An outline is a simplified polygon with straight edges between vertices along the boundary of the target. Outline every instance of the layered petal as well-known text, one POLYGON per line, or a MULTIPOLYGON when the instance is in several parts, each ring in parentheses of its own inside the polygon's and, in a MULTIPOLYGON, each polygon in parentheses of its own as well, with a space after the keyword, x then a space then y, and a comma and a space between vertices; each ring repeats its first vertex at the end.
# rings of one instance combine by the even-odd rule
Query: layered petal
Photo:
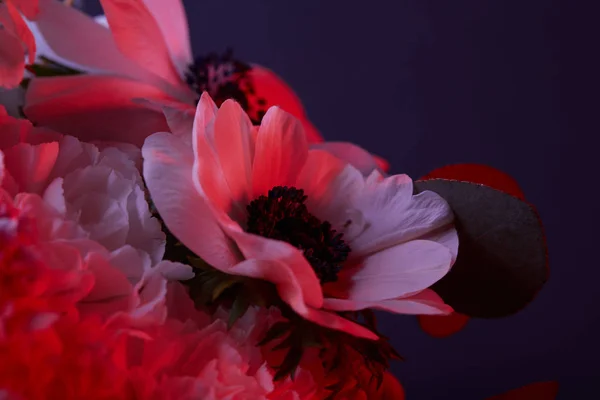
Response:
MULTIPOLYGON (((186 89, 177 70, 171 60, 170 53, 161 29, 151 13, 142 0, 123 1, 119 0, 100 0, 112 34, 120 51, 135 62, 142 68, 146 69, 164 79, 171 84, 183 90, 186 89)), ((153 4, 156 12, 160 12, 156 8, 156 4, 153 4)), ((162 16, 167 19, 167 14, 162 16)), ((173 21, 177 27, 177 21, 173 21)))
MULTIPOLYGON (((365 229, 351 242, 354 257, 361 255, 371 254, 396 244, 403 243, 431 234, 438 230, 451 230, 450 235, 456 236, 456 232, 452 226, 453 214, 448 204, 438 195, 428 190, 413 196, 413 188, 412 181, 407 175, 396 175, 367 186, 355 199, 353 206, 361 213, 365 220, 365 229)), ((458 241, 444 237, 444 242, 450 244, 457 245, 458 241)), ((456 255, 457 249, 452 247, 451 252, 456 255)))
POLYGON ((31 82, 26 95, 25 113, 29 119, 41 125, 75 136, 84 141, 102 140, 127 142, 140 146, 148 135, 154 132, 168 130, 163 114, 133 102, 132 99, 137 97, 162 99, 167 96, 154 86, 114 76, 86 75, 65 77, 37 78, 31 82))
POLYGON ((275 106, 267 111, 260 126, 256 139, 251 181, 252 187, 251 198, 256 198, 262 195, 266 195, 269 190, 276 186, 293 186, 308 157, 308 147, 305 134, 300 123, 289 114, 275 106), (294 148, 295 152, 289 152, 290 148, 294 148))
POLYGON ((238 262, 239 258, 236 253, 235 247, 229 238, 224 234, 205 199, 197 191, 192 179, 193 155, 191 149, 175 136, 167 133, 157 133, 147 139, 143 148, 144 166, 144 177, 153 201, 169 230, 186 246, 216 268, 225 270, 238 262))
POLYGON ((172 1, 168 3, 161 0, 144 0, 145 5, 154 18, 159 27, 172 60, 180 75, 183 76, 185 71, 193 61, 190 42, 187 19, 183 2, 179 0, 172 1))
POLYGON ((339 281, 332 285, 331 290, 338 291, 347 299, 373 302, 398 298, 422 291, 443 277, 450 269, 452 262, 452 254, 445 246, 431 241, 413 240, 376 253, 368 257, 358 266, 343 270, 339 275, 339 281))

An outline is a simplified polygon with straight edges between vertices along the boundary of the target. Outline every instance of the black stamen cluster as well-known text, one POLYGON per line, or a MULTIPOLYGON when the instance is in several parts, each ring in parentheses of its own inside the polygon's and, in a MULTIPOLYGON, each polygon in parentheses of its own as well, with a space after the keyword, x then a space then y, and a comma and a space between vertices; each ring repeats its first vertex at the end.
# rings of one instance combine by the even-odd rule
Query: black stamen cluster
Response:
POLYGON ((304 203, 307 198, 303 190, 292 187, 278 186, 270 190, 266 196, 261 196, 251 202, 247 207, 248 216, 247 223, 247 231, 265 237, 287 242, 303 251, 305 257, 311 265, 322 283, 335 282, 342 265, 347 259, 351 249, 344 241, 342 233, 337 233, 327 221, 323 222, 311 214, 304 203))
POLYGON ((248 76, 251 66, 233 58, 233 51, 229 49, 221 55, 212 52, 206 56, 196 58, 193 64, 189 66, 188 70, 185 76, 188 85, 200 96, 203 92, 207 92, 219 107, 226 99, 235 99, 249 116, 254 125, 259 125, 266 112, 267 101, 257 96, 252 80, 248 76), (220 71, 216 75, 214 71, 220 71))

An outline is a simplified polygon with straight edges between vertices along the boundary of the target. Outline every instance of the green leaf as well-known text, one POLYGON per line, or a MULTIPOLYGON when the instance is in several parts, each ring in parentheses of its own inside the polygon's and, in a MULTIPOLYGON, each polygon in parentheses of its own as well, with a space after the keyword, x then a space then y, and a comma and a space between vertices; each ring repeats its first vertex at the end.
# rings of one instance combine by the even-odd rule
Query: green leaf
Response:
POLYGON ((278 381, 290 375, 292 379, 294 379, 294 375, 299 363, 300 363, 303 353, 302 347, 292 347, 287 353, 281 365, 279 366, 274 378, 275 381, 278 381))
POLYGON ((279 338, 289 331, 291 327, 290 323, 286 321, 282 321, 274 324, 267 332, 257 345, 258 346, 263 346, 272 341, 279 338))
POLYGON ((231 329, 237 320, 243 316, 249 308, 250 304, 244 296, 238 295, 235 299, 232 305, 229 316, 228 323, 228 329, 231 329))
POLYGON ((459 247, 458 258, 451 271, 441 280, 434 285, 433 289, 450 305, 458 312, 472 317, 487 318, 497 318, 507 316, 518 312, 531 302, 548 279, 547 252, 542 225, 534 209, 528 204, 506 193, 482 185, 442 179, 415 182, 416 193, 426 190, 436 192, 449 203, 455 215, 455 222, 459 237, 459 247))
POLYGON ((212 290, 211 301, 213 302, 217 300, 223 293, 226 290, 230 288, 240 281, 236 280, 233 276, 228 279, 223 279, 219 281, 217 285, 216 284, 212 290))

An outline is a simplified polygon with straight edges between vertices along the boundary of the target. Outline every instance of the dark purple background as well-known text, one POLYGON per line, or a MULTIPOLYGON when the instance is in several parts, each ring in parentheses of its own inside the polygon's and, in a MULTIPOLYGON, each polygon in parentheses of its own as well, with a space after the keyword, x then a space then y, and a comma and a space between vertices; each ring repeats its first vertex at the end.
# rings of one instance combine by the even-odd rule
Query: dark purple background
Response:
MULTIPOLYGON (((195 55, 232 46, 240 59, 263 64, 280 74, 300 95, 312 120, 327 139, 353 141, 391 161, 393 172, 404 172, 416 178, 437 167, 456 162, 484 163, 502 169, 517 179, 529 200, 538 207, 546 228, 551 262, 551 280, 533 303, 517 316, 499 320, 470 322, 466 329, 447 339, 433 339, 421 331, 414 317, 383 315, 379 321, 406 360, 392 368, 405 387, 409 399, 446 399, 477 400, 539 380, 559 380, 561 387, 558 400, 583 400, 599 396, 600 293, 596 283, 600 276, 600 262, 591 256, 592 245, 598 246, 598 198, 588 187, 598 186, 589 173, 599 157, 594 138, 600 131, 590 123, 598 112, 595 54, 598 34, 592 12, 550 0, 484 1, 383 0, 224 1, 190 0, 186 2, 195 55)), ((101 10, 88 2, 88 11, 94 14, 101 10)))

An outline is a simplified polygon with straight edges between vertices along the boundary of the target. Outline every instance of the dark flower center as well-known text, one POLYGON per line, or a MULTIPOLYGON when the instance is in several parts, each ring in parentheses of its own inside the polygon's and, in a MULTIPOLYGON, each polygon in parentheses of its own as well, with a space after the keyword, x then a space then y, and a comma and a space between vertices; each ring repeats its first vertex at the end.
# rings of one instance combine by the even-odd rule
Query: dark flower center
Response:
POLYGON ((248 74, 251 69, 250 65, 234 59, 232 50, 228 49, 224 54, 211 53, 204 57, 197 57, 186 73, 186 80, 189 86, 200 96, 203 92, 207 92, 219 107, 226 99, 233 99, 238 102, 250 118, 254 125, 259 125, 266 112, 266 100, 257 96, 254 85, 248 74))
POLYGON ((266 196, 261 196, 251 202, 247 207, 248 216, 247 223, 247 231, 261 236, 287 242, 303 251, 305 257, 311 265, 322 283, 335 282, 343 262, 347 259, 351 249, 344 241, 342 233, 338 233, 334 230, 329 222, 323 222, 314 216, 310 214, 305 204, 307 197, 302 190, 293 187, 277 186, 270 190, 266 196))

